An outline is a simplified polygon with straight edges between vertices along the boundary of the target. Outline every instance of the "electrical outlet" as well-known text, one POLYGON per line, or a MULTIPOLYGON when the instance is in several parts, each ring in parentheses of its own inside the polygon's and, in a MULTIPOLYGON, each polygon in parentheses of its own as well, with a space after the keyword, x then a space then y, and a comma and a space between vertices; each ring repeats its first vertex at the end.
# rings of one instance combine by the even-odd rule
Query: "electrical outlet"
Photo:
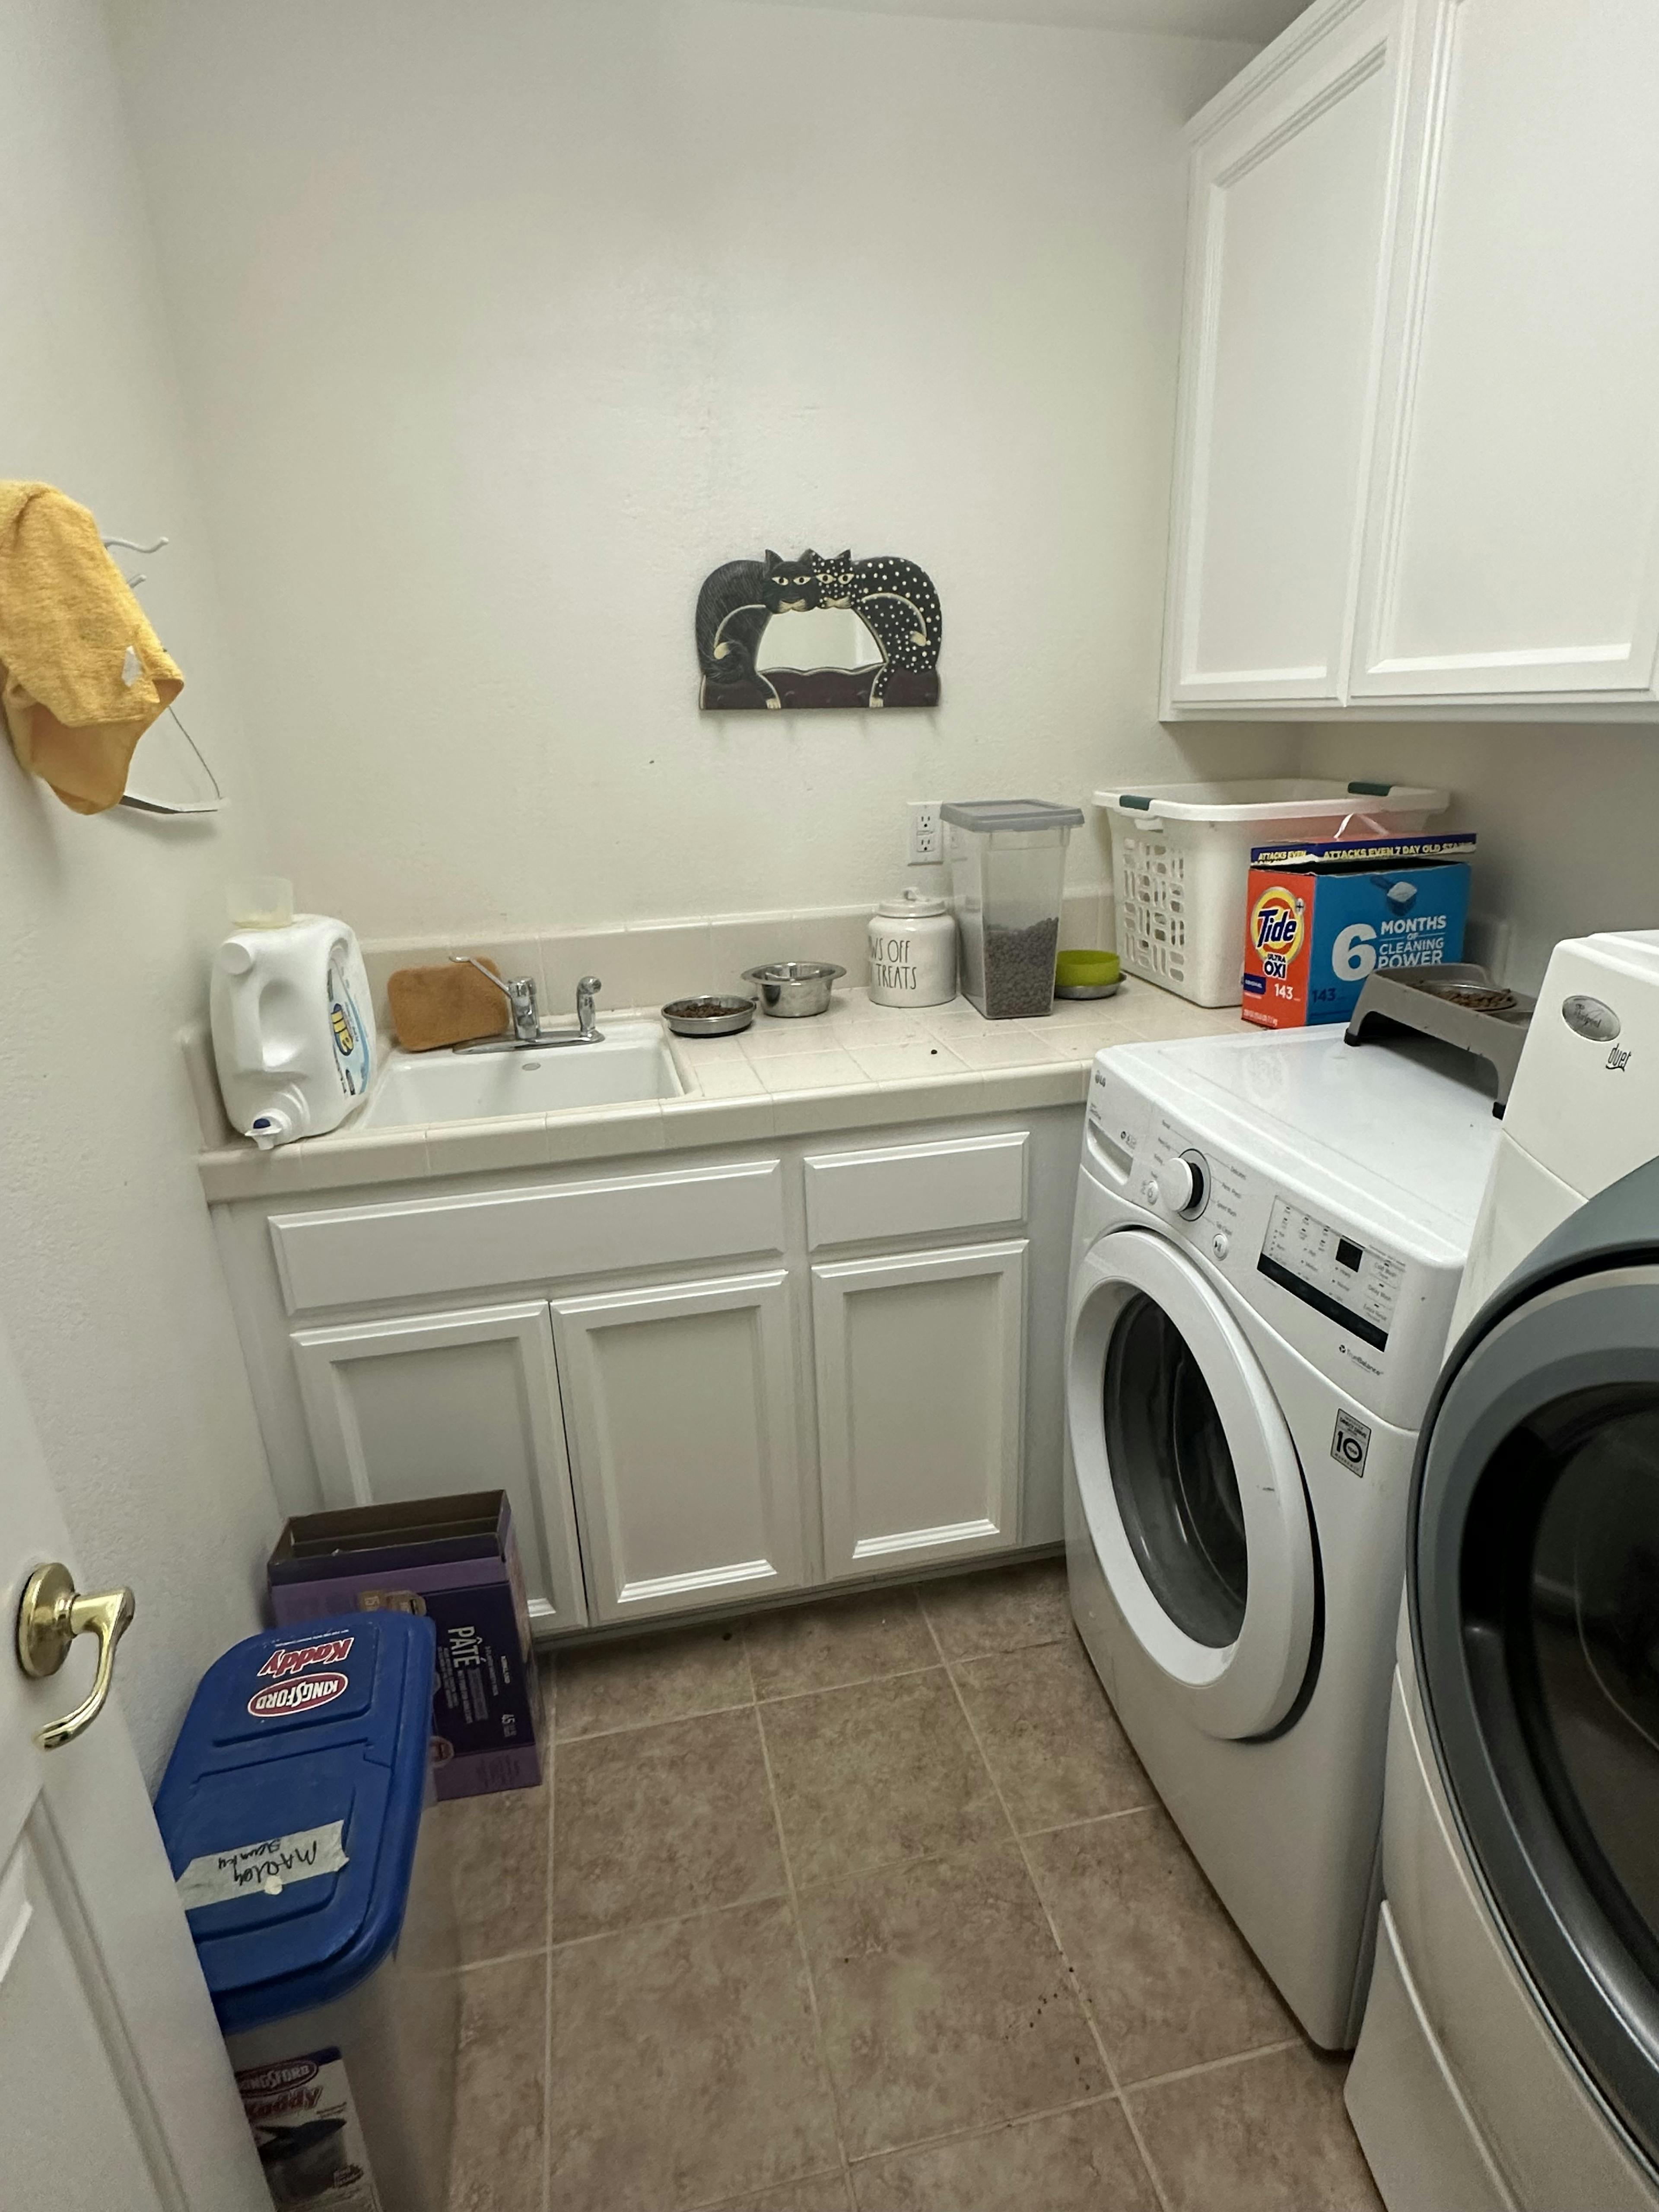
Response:
POLYGON ((927 800, 908 802, 907 861, 910 866, 941 863, 944 858, 943 832, 939 817, 939 801, 927 800))

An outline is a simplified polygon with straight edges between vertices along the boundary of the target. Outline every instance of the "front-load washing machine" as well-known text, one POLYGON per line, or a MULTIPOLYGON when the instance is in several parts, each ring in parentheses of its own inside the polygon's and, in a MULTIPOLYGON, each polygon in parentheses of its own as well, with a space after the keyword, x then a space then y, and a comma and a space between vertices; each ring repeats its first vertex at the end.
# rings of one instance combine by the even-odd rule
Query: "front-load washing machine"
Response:
POLYGON ((1073 1613, 1123 1727, 1221 1900, 1314 2041, 1341 2048, 1357 2032, 1375 1916, 1388 1708, 1410 1468, 1497 1134, 1489 1092, 1464 1056, 1423 1039, 1349 1048, 1339 1031, 1316 1030, 1117 1047, 1098 1055, 1091 1076, 1075 1220, 1068 1317, 1066 1538, 1073 1613))
POLYGON ((1659 2212, 1659 932, 1589 938, 1556 947, 1523 1051, 1457 1310, 1457 1334, 1426 1423, 1407 1528, 1407 1592, 1390 1723, 1384 1821, 1384 1905, 1364 2027, 1346 2092, 1356 2129, 1390 2212, 1659 2212))

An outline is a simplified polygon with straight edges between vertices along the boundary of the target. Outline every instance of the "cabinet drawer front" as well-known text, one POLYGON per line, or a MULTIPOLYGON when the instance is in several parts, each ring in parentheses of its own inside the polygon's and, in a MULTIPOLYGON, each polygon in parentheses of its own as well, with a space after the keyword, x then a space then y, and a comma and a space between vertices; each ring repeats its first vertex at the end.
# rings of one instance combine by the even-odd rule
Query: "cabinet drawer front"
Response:
POLYGON ((465 1197, 410 1201, 273 1217, 270 1224, 285 1303, 289 1312, 780 1250, 784 1231, 781 1164, 771 1159, 705 1170, 630 1176, 465 1197))
POLYGON ((805 1163, 809 1243, 815 1247, 915 1235, 933 1235, 1024 1220, 1026 1212, 1028 1137, 1023 1131, 983 1138, 809 1157, 805 1163))

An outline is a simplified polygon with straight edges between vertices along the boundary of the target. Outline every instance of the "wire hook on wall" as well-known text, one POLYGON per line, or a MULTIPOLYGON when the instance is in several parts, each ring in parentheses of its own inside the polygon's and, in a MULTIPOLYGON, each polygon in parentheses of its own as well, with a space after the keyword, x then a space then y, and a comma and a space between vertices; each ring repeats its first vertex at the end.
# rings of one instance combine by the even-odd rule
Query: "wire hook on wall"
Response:
MULTIPOLYGON (((168 816, 198 815, 216 812, 223 802, 223 792, 210 763, 173 707, 168 708, 167 715, 178 730, 208 779, 213 793, 212 799, 175 804, 148 799, 128 792, 118 804, 141 812, 168 816)), ((121 548, 145 556, 158 552, 171 542, 166 534, 147 543, 112 534, 101 539, 106 550, 121 548)), ((125 578, 130 589, 135 589, 147 580, 143 571, 125 578)))

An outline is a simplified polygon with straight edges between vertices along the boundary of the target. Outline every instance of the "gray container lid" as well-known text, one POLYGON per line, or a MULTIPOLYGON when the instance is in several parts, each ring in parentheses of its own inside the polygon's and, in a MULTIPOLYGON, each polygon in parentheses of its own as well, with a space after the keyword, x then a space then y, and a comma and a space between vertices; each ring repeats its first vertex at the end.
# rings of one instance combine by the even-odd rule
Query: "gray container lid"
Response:
POLYGON ((1031 831, 1080 826, 1085 817, 1080 808, 1029 799, 946 802, 940 806, 941 819, 975 832, 987 833, 1002 830, 1031 831))

